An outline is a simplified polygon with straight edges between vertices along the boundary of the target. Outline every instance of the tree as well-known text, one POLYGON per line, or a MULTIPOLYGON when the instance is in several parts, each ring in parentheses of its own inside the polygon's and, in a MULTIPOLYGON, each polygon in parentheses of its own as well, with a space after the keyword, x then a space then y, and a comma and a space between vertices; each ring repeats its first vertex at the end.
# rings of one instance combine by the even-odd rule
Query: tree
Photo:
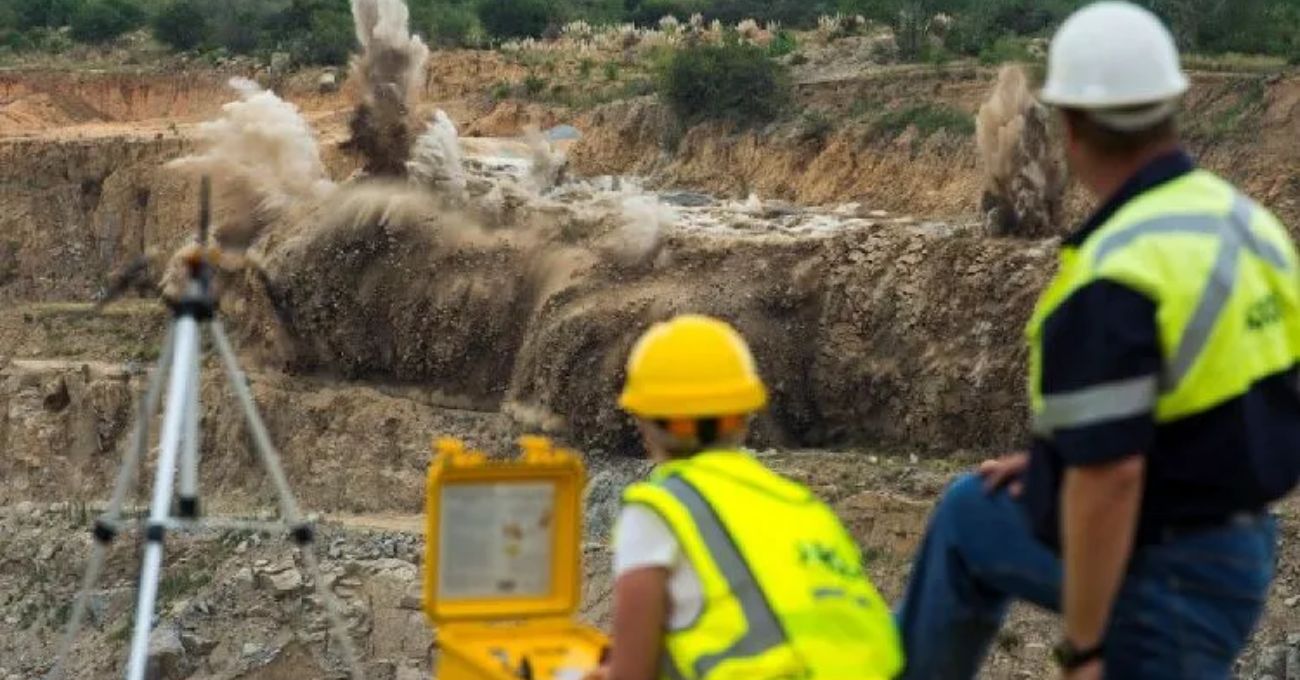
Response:
POLYGON ((703 13, 709 19, 715 18, 732 25, 746 18, 755 18, 767 21, 777 21, 788 27, 808 27, 815 26, 819 16, 834 13, 836 4, 833 0, 712 0, 703 13))
POLYGON ((470 0, 410 0, 408 4, 410 9, 410 23, 412 31, 424 34, 432 45, 444 47, 462 47, 474 45, 483 32, 474 3, 470 0))
POLYGON ((199 6, 197 0, 176 0, 162 9, 151 22, 152 34, 161 42, 176 50, 190 50, 196 48, 206 40, 209 32, 208 19, 199 6))
POLYGON ((705 120, 730 120, 743 125, 770 121, 784 111, 790 99, 790 80, 785 67, 771 58, 764 49, 743 43, 728 42, 722 45, 700 45, 681 49, 673 53, 659 75, 658 90, 680 120, 689 124, 705 120))
POLYGON ((841 9, 849 13, 860 14, 889 25, 893 28, 900 55, 909 60, 921 56, 932 19, 941 12, 952 12, 959 3, 954 0, 840 0, 841 9))
POLYGON ((312 13, 307 41, 306 57, 309 62, 318 64, 339 65, 345 64, 356 43, 352 18, 350 14, 326 9, 312 13))
POLYGON ((507 38, 540 37, 549 25, 559 17, 559 8, 545 0, 492 0, 480 4, 478 10, 480 19, 486 31, 494 37, 507 38))
POLYGON ((571 19, 581 19, 593 24, 608 24, 622 22, 626 16, 623 0, 569 0, 569 14, 571 19))
POLYGON ((73 16, 82 4, 84 0, 10 0, 8 4, 12 6, 17 22, 17 28, 24 30, 35 28, 57 28, 70 24, 73 16))
POLYGON ((667 15, 673 15, 680 19, 688 17, 695 13, 704 13, 712 3, 706 0, 631 0, 627 5, 627 17, 633 22, 644 25, 653 25, 661 18, 667 15))
POLYGON ((81 42, 96 43, 107 42, 134 28, 139 27, 145 21, 144 11, 127 0, 93 0, 78 9, 71 19, 71 34, 74 39, 81 42))

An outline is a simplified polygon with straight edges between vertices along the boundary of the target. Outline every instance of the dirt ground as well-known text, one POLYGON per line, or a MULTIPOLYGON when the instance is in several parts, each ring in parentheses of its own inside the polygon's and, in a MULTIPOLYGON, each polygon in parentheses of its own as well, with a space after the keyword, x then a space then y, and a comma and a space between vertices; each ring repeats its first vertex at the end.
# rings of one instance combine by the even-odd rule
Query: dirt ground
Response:
MULTIPOLYGON (((341 187, 327 200, 300 204, 269 221, 246 266, 227 278, 223 306, 250 372, 250 383, 304 506, 322 518, 321 576, 308 575, 278 537, 217 529, 178 539, 172 549, 156 646, 168 678, 335 678, 342 670, 310 581, 320 577, 343 602, 347 624, 373 678, 428 678, 437 657, 436 635, 419 612, 423 486, 433 436, 450 433, 499 452, 524 432, 543 431, 584 450, 588 462, 583 617, 599 626, 609 624, 608 535, 622 487, 646 472, 628 423, 612 406, 626 349, 646 323, 688 309, 727 316, 749 336, 776 398, 752 442, 765 463, 808 484, 832 504, 864 546, 872 576, 892 601, 899 596, 932 503, 955 473, 1024 441, 1021 326, 1051 266, 1054 242, 986 238, 977 209, 982 178, 971 139, 955 132, 872 131, 873 114, 923 102, 974 112, 994 78, 984 68, 873 68, 801 77, 799 104, 827 116, 830 126, 812 136, 799 119, 744 133, 704 125, 673 141, 664 110, 647 97, 586 108, 496 99, 488 89, 529 73, 525 58, 486 52, 439 52, 417 88, 419 119, 444 108, 465 134, 518 137, 526 125, 574 124, 584 135, 570 153, 571 184, 539 190, 495 167, 521 140, 466 142, 476 168, 459 203, 408 188, 390 191, 346 182, 361 162, 341 147, 358 93, 348 80, 338 92, 320 92, 317 71, 276 79, 256 70, 142 74, 24 71, 0 73, 0 491, 0 617, 12 632, 0 637, 0 680, 37 677, 48 667, 90 541, 84 529, 107 496, 167 316, 148 285, 99 313, 88 306, 122 270, 143 258, 151 284, 195 224, 194 182, 165 163, 202 149, 200 125, 234 97, 223 82, 234 74, 259 78, 296 104, 314 135, 326 179, 341 187)), ((1295 137, 1300 131, 1300 78, 1199 74, 1189 110, 1206 123, 1187 126, 1193 146, 1205 160, 1300 226, 1295 137)), ((219 517, 266 517, 274 501, 216 363, 205 364, 203 474, 206 508, 219 517)), ((1284 523, 1279 576, 1257 639, 1240 665, 1240 677, 1300 678, 1299 618, 1300 506, 1290 500, 1279 508, 1284 523)), ((122 540, 93 599, 91 625, 74 658, 74 677, 114 677, 123 660, 140 539, 122 540)), ((985 678, 1048 678, 1055 623, 1044 613, 1019 608, 1000 637, 985 678)), ((558 57, 555 84, 578 86, 577 58, 558 57)), ((1074 193, 1067 212, 1081 216, 1087 204, 1074 193)), ((137 513, 147 497, 141 482, 130 500, 137 513)))

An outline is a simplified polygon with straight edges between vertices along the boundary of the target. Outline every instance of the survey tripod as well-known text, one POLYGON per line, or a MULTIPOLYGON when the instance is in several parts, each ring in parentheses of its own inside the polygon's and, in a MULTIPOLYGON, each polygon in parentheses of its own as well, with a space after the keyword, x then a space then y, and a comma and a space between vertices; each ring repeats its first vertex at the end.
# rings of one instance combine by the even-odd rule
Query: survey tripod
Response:
POLYGON ((148 518, 144 525, 145 542, 126 680, 145 680, 148 661, 148 649, 164 555, 164 539, 167 532, 225 528, 288 531, 314 584, 342 658, 354 680, 362 677, 356 653, 335 599, 320 574, 314 550, 315 529, 301 515, 282 468, 280 458, 261 419, 245 377, 217 314, 217 301, 212 282, 218 251, 207 246, 210 217, 211 181, 205 176, 200 184, 200 206, 197 247, 185 252, 185 290, 178 300, 168 302, 174 317, 139 407, 135 429, 116 478, 108 508, 94 523, 92 552, 56 660, 46 679, 61 680, 68 655, 87 613, 89 596, 102 573, 110 544, 123 529, 122 512, 127 493, 149 445, 149 422, 157 409, 166 383, 166 397, 159 439, 159 451, 148 518), (206 326, 252 437, 253 446, 273 485, 279 502, 280 521, 272 523, 230 522, 199 518, 199 437, 202 336, 206 326), (176 498, 176 517, 172 516, 174 482, 179 471, 179 488, 176 498))

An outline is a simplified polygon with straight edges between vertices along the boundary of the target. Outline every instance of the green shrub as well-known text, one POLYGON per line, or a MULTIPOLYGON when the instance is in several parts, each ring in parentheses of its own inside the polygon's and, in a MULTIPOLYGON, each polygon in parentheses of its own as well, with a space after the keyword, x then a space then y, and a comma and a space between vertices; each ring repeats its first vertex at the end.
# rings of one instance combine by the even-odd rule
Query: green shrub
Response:
POLYGON ((78 9, 71 19, 71 36, 79 42, 100 43, 111 41, 126 32, 143 24, 145 17, 143 10, 126 0, 93 0, 78 9))
POLYGON ((935 66, 945 66, 953 60, 955 55, 944 46, 927 43, 921 47, 919 54, 920 61, 935 66))
POLYGON ((1186 68, 1202 71, 1217 71, 1243 73, 1269 73, 1279 71, 1285 68, 1287 60, 1283 57, 1255 54, 1245 54, 1230 52, 1213 55, 1189 54, 1183 55, 1183 64, 1186 68))
POLYGON ((26 33, 15 29, 0 30, 0 46, 13 51, 25 51, 33 49, 36 46, 26 33))
POLYGON ((307 7, 290 6, 288 10, 264 0, 205 0, 205 11, 209 15, 210 39, 214 46, 224 48, 235 54, 248 54, 263 49, 274 47, 273 38, 278 38, 287 44, 306 41, 305 34, 312 28, 312 15, 323 3, 313 3, 307 7), (286 15, 292 15, 294 19, 292 24, 277 31, 277 24, 285 20, 286 15))
POLYGON ((703 0, 629 0, 626 4, 628 11, 628 20, 638 24, 647 25, 652 25, 666 15, 673 15, 680 19, 687 17, 694 13, 706 10, 709 3, 703 0))
POLYGON ((590 80, 591 75, 594 65, 593 59, 588 58, 584 58, 580 60, 578 68, 578 76, 584 81, 590 80))
POLYGON ((32 49, 38 50, 54 54, 65 52, 73 47, 74 43, 66 31, 60 29, 42 28, 35 28, 25 32, 25 37, 29 40, 32 49))
POLYGON ((20 25, 18 12, 11 4, 7 4, 0 0, 0 32, 5 32, 18 29, 20 25))
MULTIPOLYGON (((17 22, 15 27, 23 30, 35 28, 58 28, 68 25, 79 8, 84 4, 84 0, 9 0, 8 4, 13 7, 17 22)), ((35 37, 29 36, 33 42, 40 42, 35 37)))
POLYGON ((1263 77, 1257 77, 1237 88, 1235 95, 1217 103, 1211 110, 1200 112, 1199 116, 1187 116, 1183 124, 1184 133, 1188 138, 1197 142, 1219 142, 1229 138, 1249 136, 1257 131, 1257 121, 1267 107, 1267 86, 1263 77))
POLYGON ((818 110, 810 109, 804 111, 799 120, 798 134, 801 141, 814 142, 822 145, 834 131, 835 127, 833 122, 827 114, 818 110))
POLYGON ((620 68, 618 63, 614 61, 610 61, 605 63, 603 68, 604 74, 606 80, 612 82, 619 80, 620 76, 620 68))
POLYGON ((510 98, 513 94, 513 87, 509 82, 499 81, 491 87, 490 96, 493 101, 502 101, 510 98))
POLYGON ((432 14, 429 24, 429 39, 435 45, 445 47, 468 47, 476 44, 482 31, 479 20, 472 7, 467 5, 445 5, 437 8, 432 14))
POLYGON ((928 102, 905 108, 886 112, 877 119, 873 128, 876 133, 885 138, 895 137, 910 127, 915 127, 920 138, 926 138, 940 132, 949 132, 958 136, 967 137, 975 133, 975 122, 973 116, 965 111, 951 106, 928 102))
POLYGON ((201 10, 196 0, 178 0, 163 8, 153 19, 151 23, 152 32, 156 39, 176 50, 190 50, 196 48, 207 39, 209 29, 207 17, 201 10))
POLYGON ((722 45, 702 45, 690 47, 675 52, 659 70, 658 91, 682 122, 691 123, 709 119, 731 120, 745 125, 772 120, 782 113, 790 100, 791 85, 788 73, 784 66, 770 58, 763 48, 729 41, 722 45))
POLYGON ((1026 39, 1010 35, 1005 35, 982 49, 979 54, 979 61, 985 65, 994 65, 1012 62, 1019 62, 1023 63, 1035 61, 1026 39))
POLYGON ((798 42, 794 34, 788 31, 782 30, 776 33, 768 46, 768 52, 771 57, 780 57, 795 52, 798 47, 798 42))
POLYGON ((347 63, 348 58, 356 44, 352 19, 349 14, 330 9, 314 12, 311 16, 310 27, 303 56, 307 62, 315 64, 340 65, 347 63))
POLYGON ((545 0, 490 0, 480 4, 478 10, 479 18, 485 30, 494 37, 507 38, 540 37, 552 22, 558 20, 557 7, 545 0))
POLYGON ((548 82, 543 78, 530 72, 525 78, 523 82, 524 93, 529 97, 534 98, 541 94, 545 90, 548 82))

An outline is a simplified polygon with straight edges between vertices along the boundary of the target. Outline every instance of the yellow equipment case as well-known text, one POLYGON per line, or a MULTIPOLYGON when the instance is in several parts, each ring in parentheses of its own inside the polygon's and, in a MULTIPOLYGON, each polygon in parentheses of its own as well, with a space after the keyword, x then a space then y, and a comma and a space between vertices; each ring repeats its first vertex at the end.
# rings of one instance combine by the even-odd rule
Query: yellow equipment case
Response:
POLYGON ((425 611, 436 630, 440 653, 436 677, 440 680, 579 680, 599 664, 608 642, 603 633, 574 619, 581 592, 581 499, 586 475, 579 455, 555 447, 544 437, 521 438, 522 456, 516 460, 491 459, 453 439, 440 439, 427 477, 426 546, 423 589, 425 611))

